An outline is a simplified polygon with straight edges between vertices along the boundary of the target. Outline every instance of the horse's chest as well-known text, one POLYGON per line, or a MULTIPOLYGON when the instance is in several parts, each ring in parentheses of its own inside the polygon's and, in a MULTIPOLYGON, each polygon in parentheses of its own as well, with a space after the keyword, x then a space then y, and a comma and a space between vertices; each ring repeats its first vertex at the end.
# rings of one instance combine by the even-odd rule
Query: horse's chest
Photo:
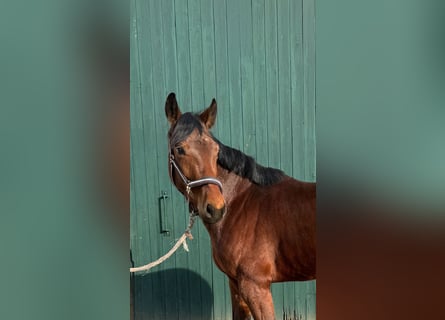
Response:
POLYGON ((212 253, 214 261, 218 268, 230 277, 236 277, 237 273, 246 261, 249 260, 253 250, 256 246, 255 243, 255 233, 253 228, 258 217, 255 213, 255 210, 250 210, 251 215, 250 218, 242 210, 246 205, 247 201, 242 203, 232 203, 229 207, 227 212, 220 224, 208 227, 209 232, 212 244, 212 253))
POLYGON ((228 239, 212 239, 212 250, 213 260, 220 270, 226 274, 231 277, 235 277, 236 273, 242 253, 239 249, 235 242, 228 239))

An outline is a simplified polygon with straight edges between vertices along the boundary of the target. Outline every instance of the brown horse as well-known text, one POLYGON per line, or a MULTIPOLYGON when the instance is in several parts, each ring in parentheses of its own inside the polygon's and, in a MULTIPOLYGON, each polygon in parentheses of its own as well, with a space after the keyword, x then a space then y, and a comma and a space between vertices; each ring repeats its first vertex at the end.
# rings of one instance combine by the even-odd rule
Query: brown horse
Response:
POLYGON ((280 170, 264 167, 256 163, 253 158, 223 144, 212 135, 209 130, 216 122, 217 106, 214 99, 209 107, 200 114, 181 113, 174 93, 169 93, 165 106, 166 115, 171 126, 169 131, 170 175, 175 186, 189 201, 190 210, 195 212, 199 215, 210 235, 213 257, 216 264, 229 278, 234 319, 274 319, 274 309, 270 286, 272 282, 315 280, 316 270, 315 202, 316 194, 315 183, 302 182, 286 175, 280 170))

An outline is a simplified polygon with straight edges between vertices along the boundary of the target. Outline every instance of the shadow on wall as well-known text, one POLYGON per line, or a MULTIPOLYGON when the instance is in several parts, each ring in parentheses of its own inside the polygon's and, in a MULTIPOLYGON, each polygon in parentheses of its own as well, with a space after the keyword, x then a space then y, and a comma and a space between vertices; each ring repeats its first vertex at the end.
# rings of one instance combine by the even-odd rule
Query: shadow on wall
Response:
POLYGON ((170 269, 162 271, 152 272, 142 275, 137 274, 132 276, 131 281, 131 319, 137 320, 156 319, 198 319, 206 320, 212 318, 213 296, 212 290, 208 282, 197 273, 186 269, 170 269))

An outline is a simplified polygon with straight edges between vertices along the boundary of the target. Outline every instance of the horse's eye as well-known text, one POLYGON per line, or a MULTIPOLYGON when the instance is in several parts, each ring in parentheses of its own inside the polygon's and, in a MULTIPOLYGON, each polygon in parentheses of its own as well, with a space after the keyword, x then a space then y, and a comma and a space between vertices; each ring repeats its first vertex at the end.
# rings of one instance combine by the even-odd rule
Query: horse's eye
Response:
POLYGON ((185 154, 185 152, 183 148, 181 147, 176 147, 176 150, 178 154, 183 155, 185 154))

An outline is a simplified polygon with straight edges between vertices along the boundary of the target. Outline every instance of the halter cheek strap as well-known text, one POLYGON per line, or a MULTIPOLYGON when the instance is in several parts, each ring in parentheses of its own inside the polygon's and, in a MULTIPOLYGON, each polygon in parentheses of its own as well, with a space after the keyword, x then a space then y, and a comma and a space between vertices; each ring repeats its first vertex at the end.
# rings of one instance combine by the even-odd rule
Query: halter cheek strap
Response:
POLYGON ((176 162, 174 158, 174 156, 170 151, 169 157, 171 177, 173 179, 172 175, 173 173, 173 167, 177 171, 180 177, 184 183, 186 187, 186 191, 187 195, 191 192, 191 189, 197 187, 204 185, 211 184, 213 184, 218 186, 221 192, 222 192, 222 184, 218 179, 210 177, 205 177, 200 179, 194 180, 189 180, 183 173, 180 169, 176 162))

